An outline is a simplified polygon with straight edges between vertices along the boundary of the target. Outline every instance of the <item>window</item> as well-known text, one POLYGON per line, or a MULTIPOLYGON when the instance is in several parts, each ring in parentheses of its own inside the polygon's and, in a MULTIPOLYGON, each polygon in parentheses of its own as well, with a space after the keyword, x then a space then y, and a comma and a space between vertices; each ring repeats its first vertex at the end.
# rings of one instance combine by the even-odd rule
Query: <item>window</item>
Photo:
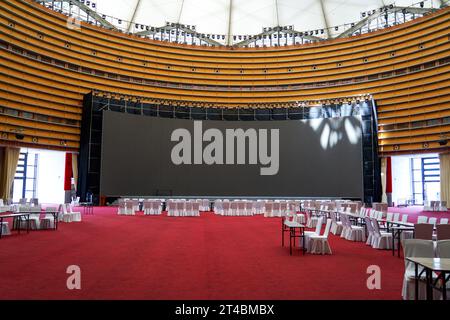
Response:
POLYGON ((37 176, 38 158, 38 154, 33 154, 31 155, 27 152, 21 152, 20 154, 13 186, 13 199, 18 200, 22 198, 28 198, 26 199, 37 198, 36 194, 37 188, 36 189, 37 176))
POLYGON ((440 169, 439 158, 435 156, 431 157, 417 158, 411 158, 411 181, 414 204, 425 204, 427 201, 440 200, 440 169))

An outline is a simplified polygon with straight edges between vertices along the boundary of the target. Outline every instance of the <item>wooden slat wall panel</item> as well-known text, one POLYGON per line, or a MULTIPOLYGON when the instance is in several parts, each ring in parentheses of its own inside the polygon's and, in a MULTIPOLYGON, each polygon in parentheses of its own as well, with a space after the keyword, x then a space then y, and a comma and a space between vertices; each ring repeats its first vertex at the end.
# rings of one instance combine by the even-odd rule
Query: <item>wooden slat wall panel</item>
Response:
POLYGON ((450 8, 446 8, 422 18, 385 30, 359 36, 307 45, 272 48, 247 48, 235 49, 189 46, 159 42, 110 31, 85 24, 80 31, 67 29, 65 16, 51 11, 29 0, 4 0, 0 4, 0 106, 4 109, 0 117, 0 130, 10 134, 2 135, 2 143, 16 143, 12 130, 19 127, 24 129, 25 139, 22 143, 76 151, 79 145, 79 130, 83 95, 94 90, 141 97, 148 100, 161 99, 197 104, 206 103, 222 107, 229 107, 311 100, 324 100, 371 94, 377 102, 380 133, 379 137, 380 153, 385 154, 443 149, 438 142, 445 135, 450 135, 450 89, 450 43, 449 39, 450 19, 450 8))

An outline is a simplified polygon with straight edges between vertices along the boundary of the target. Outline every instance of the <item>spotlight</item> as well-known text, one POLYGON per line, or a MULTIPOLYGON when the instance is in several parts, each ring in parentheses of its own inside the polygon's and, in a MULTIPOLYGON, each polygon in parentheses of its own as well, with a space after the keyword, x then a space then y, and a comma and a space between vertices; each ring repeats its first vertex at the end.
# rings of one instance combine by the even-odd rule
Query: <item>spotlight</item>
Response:
POLYGON ((19 140, 23 140, 25 136, 24 135, 20 133, 16 133, 15 136, 15 138, 19 140))
POLYGON ((440 146, 444 146, 448 144, 448 140, 446 139, 441 139, 443 140, 439 140, 438 142, 440 146))
POLYGON ((420 7, 423 8, 424 6, 424 2, 420 2, 420 7))
POLYGON ((337 25, 335 28, 335 31, 338 31, 339 27, 337 25))

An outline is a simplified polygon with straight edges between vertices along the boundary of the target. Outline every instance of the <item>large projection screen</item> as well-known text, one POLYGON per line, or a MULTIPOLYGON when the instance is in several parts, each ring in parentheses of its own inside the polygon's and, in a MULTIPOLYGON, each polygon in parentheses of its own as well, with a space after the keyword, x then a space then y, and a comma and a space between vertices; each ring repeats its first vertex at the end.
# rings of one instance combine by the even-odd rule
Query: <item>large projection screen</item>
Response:
POLYGON ((249 196, 274 197, 326 197, 363 198, 362 139, 361 116, 305 120, 263 121, 200 121, 143 116, 110 111, 104 111, 103 120, 102 149, 100 192, 102 196, 155 196, 159 195, 178 196, 240 197, 249 196))

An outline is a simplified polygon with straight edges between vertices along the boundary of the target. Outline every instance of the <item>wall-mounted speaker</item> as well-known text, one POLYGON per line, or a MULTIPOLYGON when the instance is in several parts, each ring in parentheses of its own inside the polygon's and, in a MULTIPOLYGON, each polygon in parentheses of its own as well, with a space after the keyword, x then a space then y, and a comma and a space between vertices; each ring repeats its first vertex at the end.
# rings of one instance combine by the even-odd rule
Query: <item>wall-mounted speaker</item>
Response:
POLYGON ((23 140, 25 136, 24 135, 20 133, 16 133, 15 136, 15 138, 19 140, 23 140))

